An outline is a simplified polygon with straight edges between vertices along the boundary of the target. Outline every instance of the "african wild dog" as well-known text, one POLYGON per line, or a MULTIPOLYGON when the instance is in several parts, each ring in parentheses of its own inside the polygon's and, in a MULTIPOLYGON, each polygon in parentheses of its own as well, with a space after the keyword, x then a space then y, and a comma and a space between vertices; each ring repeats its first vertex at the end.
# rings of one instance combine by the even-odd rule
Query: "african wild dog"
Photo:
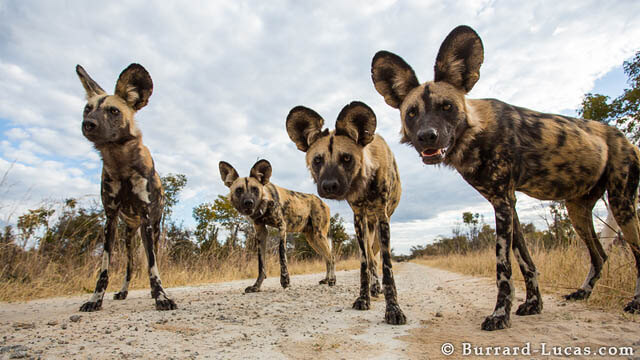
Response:
MULTIPOLYGON (((497 237, 496 247, 498 296, 494 312, 481 324, 484 331, 510 327, 510 312, 514 294, 509 253, 512 248, 526 283, 526 300, 516 311, 517 315, 539 314, 543 306, 538 287, 537 272, 526 247, 515 208, 517 190, 541 200, 565 200, 570 219, 580 237, 586 242, 591 258, 591 269, 581 288, 565 298, 570 299, 587 299, 599 277, 607 256, 595 234, 592 217, 592 209, 597 200, 607 191, 612 213, 632 248, 640 275, 640 251, 638 247, 638 221, 635 210, 640 170, 639 151, 615 128, 598 122, 538 112, 504 103, 494 99, 469 99, 465 96, 479 79, 479 69, 483 61, 483 45, 477 33, 467 26, 459 26, 450 33, 442 44, 436 59, 434 81, 420 84, 412 68, 401 57, 385 51, 377 52, 372 61, 372 79, 375 87, 389 105, 400 110, 402 142, 414 147, 425 164, 444 164, 454 168, 494 206, 497 237)), ((640 276, 634 298, 624 309, 629 312, 640 312, 640 276)))
POLYGON ((151 290, 151 295, 156 300, 156 310, 168 310, 178 308, 173 300, 169 299, 162 287, 154 250, 160 233, 159 226, 164 203, 162 186, 149 151, 142 141, 142 136, 134 120, 134 114, 147 104, 153 88, 152 78, 140 64, 131 64, 120 75, 115 88, 115 95, 108 95, 87 73, 79 64, 75 69, 86 92, 87 103, 84 109, 82 128, 83 135, 95 145, 103 160, 101 195, 106 217, 104 246, 101 270, 93 296, 81 307, 79 311, 95 311, 101 308, 103 298, 108 282, 108 270, 112 246, 115 238, 118 218, 122 219, 126 225, 125 242, 128 254, 128 259, 124 283, 120 291, 114 295, 114 299, 121 300, 127 297, 128 287, 132 272, 133 257, 132 241, 139 227, 147 255, 151 290))
POLYGON ((266 275, 265 263, 266 245, 268 232, 266 226, 278 228, 280 237, 279 248, 280 270, 280 282, 283 288, 288 288, 290 281, 287 267, 286 248, 286 240, 287 232, 303 232, 310 246, 323 257, 326 263, 326 277, 319 283, 334 286, 336 282, 334 258, 332 251, 332 245, 327 236, 330 223, 330 209, 321 199, 314 195, 291 191, 270 183, 272 168, 270 163, 264 159, 256 162, 250 171, 250 176, 240 178, 236 170, 228 163, 223 161, 219 163, 220 174, 225 185, 230 188, 230 200, 234 207, 242 214, 250 218, 254 226, 258 243, 258 277, 255 284, 246 288, 245 292, 258 292, 266 275))
POLYGON ((353 304, 354 309, 365 310, 370 309, 370 294, 375 297, 381 292, 376 270, 377 264, 375 258, 381 246, 382 250, 384 292, 386 303, 385 321, 390 324, 405 324, 406 319, 397 301, 397 293, 393 276, 390 252, 390 232, 389 221, 400 200, 401 192, 400 178, 394 156, 384 139, 375 133, 376 119, 374 112, 365 104, 360 102, 353 102, 342 109, 335 124, 335 130, 322 129, 324 121, 320 115, 308 108, 300 106, 293 108, 287 116, 286 125, 288 134, 299 150, 306 152, 306 163, 317 186, 318 193, 321 197, 336 200, 347 200, 354 213, 354 223, 361 254, 361 280, 360 295, 353 304))

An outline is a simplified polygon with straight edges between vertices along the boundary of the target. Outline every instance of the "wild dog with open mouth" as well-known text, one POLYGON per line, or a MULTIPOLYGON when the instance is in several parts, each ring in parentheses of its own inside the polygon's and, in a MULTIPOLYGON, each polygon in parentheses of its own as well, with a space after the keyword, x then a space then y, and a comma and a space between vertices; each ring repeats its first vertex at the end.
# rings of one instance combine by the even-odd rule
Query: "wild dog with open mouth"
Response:
POLYGON ((338 117, 333 132, 322 128, 324 121, 321 116, 311 109, 301 106, 294 107, 287 116, 286 126, 289 136, 299 150, 306 152, 306 163, 317 186, 318 193, 321 197, 336 200, 347 200, 354 213, 354 223, 361 254, 361 280, 360 295, 353 304, 354 309, 365 310, 370 309, 370 294, 376 296, 381 292, 376 272, 377 264, 375 258, 381 245, 383 268, 383 281, 386 304, 385 321, 390 324, 406 324, 406 319, 397 302, 397 294, 392 271, 390 248, 390 218, 399 203, 401 192, 400 178, 394 156, 384 139, 375 133, 376 119, 374 112, 365 104, 360 102, 353 102, 343 108, 338 117))
POLYGON ((570 299, 587 299, 599 277, 607 256, 596 236, 592 218, 592 210, 597 200, 607 191, 612 213, 631 246, 639 275, 634 297, 624 309, 629 312, 640 312, 640 260, 638 219, 635 211, 640 171, 639 152, 618 129, 598 122, 538 112, 518 107, 493 99, 470 99, 465 96, 479 79, 479 70, 484 58, 482 41, 474 30, 466 26, 459 26, 448 35, 442 44, 436 59, 434 81, 420 84, 412 68, 400 56, 384 51, 377 52, 372 61, 372 79, 375 87, 389 105, 400 110, 402 142, 414 147, 425 164, 444 164, 454 168, 494 206, 497 237, 496 247, 498 296, 494 312, 484 320, 481 328, 488 331, 510 327, 510 312, 514 295, 509 254, 512 247, 526 284, 526 300, 516 311, 517 315, 539 314, 543 306, 538 287, 537 272, 525 244, 515 207, 516 201, 515 190, 541 200, 565 200, 570 219, 580 237, 585 241, 591 257, 591 268, 581 288, 565 298, 570 299))
POLYGON ((124 283, 120 291, 114 295, 114 299, 121 300, 126 299, 133 266, 133 256, 132 241, 139 227, 147 256, 151 293, 156 302, 156 310, 168 310, 177 308, 175 302, 168 297, 161 285, 154 246, 157 246, 164 200, 162 186, 149 151, 142 141, 142 136, 134 120, 134 114, 147 104, 153 89, 152 79, 146 70, 140 64, 131 64, 120 75, 116 85, 114 95, 108 95, 87 73, 79 64, 75 69, 86 92, 87 102, 83 113, 82 134, 95 145, 103 160, 101 196, 106 218, 104 244, 101 271, 94 293, 90 300, 81 306, 80 311, 95 311, 100 309, 108 283, 108 270, 112 246, 116 236, 118 217, 126 223, 125 241, 128 259, 124 283))
POLYGON ((287 267, 286 248, 286 240, 287 232, 303 232, 309 244, 326 261, 326 277, 318 283, 334 286, 336 282, 334 258, 332 251, 332 245, 327 236, 330 223, 330 209, 321 199, 314 195, 297 192, 282 188, 270 182, 272 171, 271 163, 264 159, 256 162, 250 171, 250 176, 241 178, 236 171, 229 163, 222 161, 218 165, 223 182, 230 190, 230 200, 234 207, 242 214, 250 218, 254 226, 258 243, 258 277, 255 284, 246 288, 245 292, 258 292, 266 275, 265 263, 266 243, 268 232, 266 226, 278 228, 280 237, 279 248, 280 270, 280 283, 283 288, 288 288, 290 281, 287 267))

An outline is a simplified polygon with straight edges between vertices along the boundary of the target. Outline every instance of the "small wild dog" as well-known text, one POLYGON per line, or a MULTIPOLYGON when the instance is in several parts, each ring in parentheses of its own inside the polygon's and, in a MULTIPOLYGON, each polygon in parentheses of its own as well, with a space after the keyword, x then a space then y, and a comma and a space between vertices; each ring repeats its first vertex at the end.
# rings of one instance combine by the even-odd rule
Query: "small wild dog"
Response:
POLYGON ((112 246, 116 236, 118 218, 122 219, 126 225, 125 242, 128 260, 124 282, 120 291, 114 295, 114 299, 122 300, 127 297, 128 287, 132 272, 133 258, 132 240, 139 228, 147 256, 151 293, 156 302, 156 310, 168 310, 177 308, 175 302, 168 298, 162 286, 157 264, 155 248, 160 232, 159 226, 164 204, 163 190, 160 179, 155 169, 153 160, 148 149, 142 142, 142 136, 134 121, 134 114, 147 104, 153 89, 152 79, 146 70, 139 64, 130 64, 120 75, 116 85, 114 95, 108 95, 87 73, 79 64, 75 69, 86 92, 87 103, 84 109, 82 128, 83 135, 92 142, 101 155, 103 162, 101 190, 101 196, 106 218, 104 244, 101 271, 93 296, 81 307, 79 311, 95 311, 100 309, 108 283, 108 270, 112 246))
POLYGON ((249 217, 254 225, 258 247, 258 277, 255 284, 246 288, 245 292, 259 292, 263 281, 266 277, 265 258, 268 231, 266 226, 276 227, 279 231, 280 284, 284 288, 288 288, 290 281, 287 267, 286 246, 286 240, 287 232, 300 232, 304 234, 309 244, 326 261, 326 277, 318 283, 334 286, 336 282, 334 258, 332 251, 332 245, 328 237, 330 222, 330 211, 328 206, 315 195, 296 192, 282 188, 270 182, 272 171, 271 163, 264 159, 256 162, 250 171, 249 177, 240 177, 235 169, 229 163, 222 161, 218 164, 222 180, 230 190, 229 198, 234 207, 242 214, 249 217))
POLYGON ((372 79, 375 87, 389 105, 400 110, 402 142, 414 147, 425 164, 444 164, 454 168, 493 205, 495 212, 497 240, 496 246, 498 295, 494 312, 484 320, 481 328, 488 331, 510 327, 510 314, 514 293, 510 255, 511 247, 526 282, 526 301, 516 310, 517 315, 539 314, 543 306, 538 287, 537 272, 525 244, 515 207, 516 201, 515 190, 541 200, 565 200, 570 219, 580 237, 585 241, 591 258, 591 268, 581 288, 565 297, 569 299, 587 299, 600 275, 607 256, 596 236, 592 218, 592 210, 597 200, 607 191, 611 211, 631 246, 639 275, 634 297, 624 309, 628 312, 640 312, 640 260, 638 219, 635 211, 640 171, 639 151, 618 129, 598 122, 539 112, 514 106, 494 99, 470 99, 465 96, 479 79, 479 70, 484 58, 483 45, 477 33, 468 26, 459 26, 448 35, 442 44, 436 59, 434 80, 420 84, 412 68, 401 57, 386 51, 377 52, 372 61, 372 79))
POLYGON ((383 138, 375 133, 377 123, 374 112, 363 102, 353 102, 342 109, 335 124, 335 130, 322 129, 324 122, 323 118, 313 110, 302 106, 294 107, 287 116, 286 125, 288 134, 299 150, 306 152, 306 163, 317 186, 318 193, 321 197, 336 200, 347 200, 354 213, 354 224, 361 254, 361 280, 360 295, 353 304, 353 308, 367 311, 370 307, 370 294, 375 297, 381 292, 376 270, 377 264, 375 258, 381 246, 382 252, 384 293, 386 302, 385 321, 390 324, 406 324, 406 319, 397 301, 397 294, 392 271, 390 248, 390 218, 397 206, 401 196, 401 185, 398 170, 393 154, 383 138))

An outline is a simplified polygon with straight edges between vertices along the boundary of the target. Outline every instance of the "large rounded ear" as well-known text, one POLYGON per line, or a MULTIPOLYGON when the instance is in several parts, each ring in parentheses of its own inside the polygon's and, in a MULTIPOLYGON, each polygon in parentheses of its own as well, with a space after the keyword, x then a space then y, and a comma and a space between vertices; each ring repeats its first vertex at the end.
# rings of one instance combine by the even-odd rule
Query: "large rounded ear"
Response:
POLYGON ((86 92, 86 98, 88 99, 94 96, 106 94, 106 92, 92 79, 81 65, 76 65, 76 72, 86 92))
POLYGON ((374 139, 377 122, 376 117, 372 109, 367 105, 358 101, 354 101, 344 107, 339 114, 335 124, 336 130, 334 134, 348 136, 361 146, 365 146, 370 143, 374 139))
POLYGON ((115 94, 125 100, 130 107, 137 111, 146 105, 153 90, 153 83, 151 77, 144 67, 139 64, 134 63, 125 68, 120 75, 115 88, 115 94))
POLYGON ((466 92, 470 91, 479 79, 480 75, 480 68, 483 62, 484 56, 483 44, 477 33, 471 28, 467 26, 458 26, 446 37, 441 46, 436 60, 434 81, 444 81, 466 92))
POLYGON ((250 176, 256 178, 261 184, 265 185, 268 183, 272 173, 272 168, 270 162, 264 159, 261 159, 255 163, 250 171, 250 176))
POLYGON ((219 169, 221 177, 225 185, 226 186, 230 188, 233 183, 239 176, 237 172, 233 167, 233 166, 228 163, 224 161, 220 161, 219 164, 219 169))
POLYGON ((388 51, 380 51, 373 57, 371 68, 371 75, 375 88, 384 98, 387 104, 395 108, 399 108, 406 95, 413 89, 420 85, 414 71, 402 58, 388 51))
POLYGON ((311 145, 320 137, 324 120, 318 113, 311 109, 303 106, 295 106, 289 113, 286 120, 286 126, 287 132, 290 138, 296 145, 299 150, 306 152, 311 145))

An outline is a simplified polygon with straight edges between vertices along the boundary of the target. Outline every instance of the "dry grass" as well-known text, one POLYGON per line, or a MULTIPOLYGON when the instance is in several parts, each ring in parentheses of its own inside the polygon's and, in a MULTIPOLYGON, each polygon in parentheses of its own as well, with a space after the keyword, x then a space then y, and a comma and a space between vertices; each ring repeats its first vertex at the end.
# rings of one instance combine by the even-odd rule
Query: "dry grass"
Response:
MULTIPOLYGON (((20 266, 27 271, 26 280, 0 280, 0 301, 22 301, 59 296, 67 296, 93 292, 100 267, 100 260, 93 261, 82 266, 64 265, 45 261, 34 256, 28 256, 20 266)), ((253 278, 257 278, 257 257, 237 252, 222 261, 200 259, 189 264, 166 261, 161 257, 159 261, 161 277, 164 287, 186 286, 253 278)), ((289 259, 289 271, 291 275, 311 273, 323 273, 326 269, 324 261, 318 260, 299 261, 295 259, 289 259)), ((129 289, 139 289, 150 288, 146 267, 146 258, 142 255, 135 259, 135 269, 129 289)), ((108 291, 118 291, 124 278, 125 260, 121 257, 114 257, 111 262, 108 291)), ((279 264, 277 255, 272 255, 267 258, 267 268, 268 276, 279 276, 279 264)), ((354 258, 336 262, 336 271, 359 268, 359 260, 354 258)))
MULTIPOLYGON (((581 244, 574 244, 564 248, 546 250, 539 248, 532 249, 532 256, 540 274, 540 281, 541 291, 545 294, 553 293, 565 295, 577 289, 582 283, 588 272, 590 264, 589 255, 585 247, 581 244)), ((615 246, 610 252, 601 277, 597 284, 593 293, 587 302, 588 306, 605 310, 618 311, 633 297, 636 279, 635 261, 628 246, 615 246)), ((487 249, 482 251, 463 255, 451 255, 425 258, 413 260, 415 262, 468 275, 487 277, 495 279, 495 249, 487 249)), ((512 256, 513 273, 516 284, 522 292, 524 288, 524 281, 517 265, 512 256)))

